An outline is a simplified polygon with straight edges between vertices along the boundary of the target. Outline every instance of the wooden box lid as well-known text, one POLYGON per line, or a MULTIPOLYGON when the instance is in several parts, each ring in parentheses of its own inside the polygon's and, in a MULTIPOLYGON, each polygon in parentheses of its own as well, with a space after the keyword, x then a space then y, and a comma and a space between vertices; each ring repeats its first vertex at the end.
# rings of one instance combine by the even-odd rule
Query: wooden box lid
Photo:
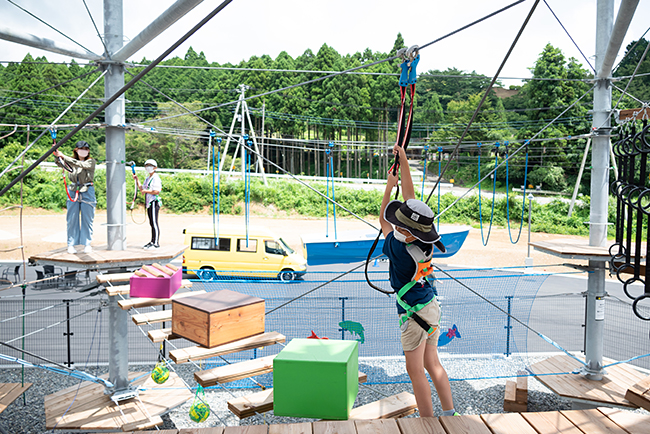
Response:
POLYGON ((197 295, 185 297, 177 300, 173 300, 173 304, 177 303, 197 310, 209 313, 219 312, 257 303, 264 302, 264 300, 260 298, 243 294, 228 290, 218 290, 197 295))

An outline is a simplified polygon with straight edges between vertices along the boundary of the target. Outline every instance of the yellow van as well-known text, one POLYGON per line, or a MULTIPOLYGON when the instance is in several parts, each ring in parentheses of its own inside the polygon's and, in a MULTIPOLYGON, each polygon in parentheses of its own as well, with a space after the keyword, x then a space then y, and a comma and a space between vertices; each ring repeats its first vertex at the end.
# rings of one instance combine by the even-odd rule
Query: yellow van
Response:
POLYGON ((203 280, 212 280, 220 276, 231 276, 277 278, 286 281, 293 280, 305 274, 307 269, 307 261, 303 256, 293 250, 280 238, 266 228, 259 228, 249 227, 248 238, 244 227, 220 225, 217 243, 215 239, 214 227, 210 224, 197 224, 184 229, 186 250, 183 256, 183 271, 195 274, 203 280))

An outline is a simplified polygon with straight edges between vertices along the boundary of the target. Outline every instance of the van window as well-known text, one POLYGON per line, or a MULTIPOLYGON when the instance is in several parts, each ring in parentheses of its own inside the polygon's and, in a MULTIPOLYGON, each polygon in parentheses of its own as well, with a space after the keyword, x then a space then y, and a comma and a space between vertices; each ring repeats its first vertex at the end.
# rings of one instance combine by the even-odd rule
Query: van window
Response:
POLYGON ((196 250, 203 250, 230 251, 231 239, 222 237, 219 238, 218 246, 215 246, 215 238, 211 237, 192 237, 191 249, 196 250))
POLYGON ((280 245, 279 243, 274 240, 266 240, 264 241, 265 245, 265 252, 269 254, 284 255, 284 251, 280 245))
POLYGON ((237 246, 237 251, 240 252, 250 252, 255 253, 257 250, 257 239, 249 239, 248 242, 248 246, 246 239, 238 239, 237 246))

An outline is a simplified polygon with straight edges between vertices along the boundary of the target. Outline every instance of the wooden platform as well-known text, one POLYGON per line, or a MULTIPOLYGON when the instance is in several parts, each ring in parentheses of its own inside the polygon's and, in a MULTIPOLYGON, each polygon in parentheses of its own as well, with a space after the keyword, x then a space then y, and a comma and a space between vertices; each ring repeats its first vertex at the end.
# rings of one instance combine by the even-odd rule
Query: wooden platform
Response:
POLYGON ((111 401, 110 396, 104 394, 104 386, 89 382, 83 382, 77 394, 78 386, 74 386, 46 396, 44 400, 47 430, 54 428, 66 430, 120 430, 129 431, 162 424, 161 415, 193 398, 193 394, 186 388, 180 378, 174 373, 170 373, 170 377, 165 383, 158 385, 145 373, 129 373, 129 378, 133 379, 145 375, 132 383, 137 386, 142 386, 147 389, 140 392, 140 400, 132 399, 121 402, 119 408, 111 401), (152 418, 147 417, 147 411, 152 418), (145 410, 140 402, 144 403, 145 410), (120 408, 124 414, 120 413, 120 408))
POLYGON ((30 264, 47 265, 52 265, 62 267, 70 267, 78 269, 90 268, 97 269, 107 269, 124 267, 129 268, 139 267, 145 264, 151 264, 155 262, 162 263, 168 263, 182 254, 188 246, 175 244, 173 245, 162 245, 159 249, 149 250, 145 250, 140 247, 129 247, 124 250, 107 250, 107 245, 97 246, 93 246, 93 251, 89 253, 80 252, 76 254, 71 254, 67 253, 67 247, 65 247, 34 255, 29 258, 30 264))
POLYGON ((176 349, 169 352, 169 357, 177 364, 209 358, 272 345, 286 341, 286 337, 278 332, 269 332, 210 348, 198 346, 176 349))
POLYGON ((32 383, 25 383, 22 386, 21 383, 0 383, 0 413, 4 412, 7 407, 28 389, 32 386, 32 383))
POLYGON ((554 412, 495 414, 418 418, 367 420, 324 421, 289 424, 236 426, 157 431, 166 434, 389 434, 554 434, 558 433, 569 434, 647 434, 650 430, 650 416, 636 414, 621 410, 609 409, 594 409, 592 410, 577 410, 554 412))
MULTIPOLYGON (((546 375, 536 377, 536 379, 560 396, 576 401, 597 405, 601 404, 629 408, 638 408, 624 397, 628 389, 648 376, 625 364, 620 364, 606 368, 607 373, 601 381, 589 380, 580 374, 546 375)), ((543 374, 578 371, 582 366, 579 362, 566 355, 558 355, 532 365, 529 369, 536 374, 543 374)), ((612 360, 604 359, 605 364, 612 363, 612 360)))
MULTIPOLYGON (((529 243, 536 250, 565 259, 593 260, 600 261, 609 261, 611 257, 609 250, 609 245, 604 247, 599 247, 589 246, 587 240, 562 239, 560 240, 538 241, 529 243)), ((645 246, 641 249, 645 253, 645 246)))

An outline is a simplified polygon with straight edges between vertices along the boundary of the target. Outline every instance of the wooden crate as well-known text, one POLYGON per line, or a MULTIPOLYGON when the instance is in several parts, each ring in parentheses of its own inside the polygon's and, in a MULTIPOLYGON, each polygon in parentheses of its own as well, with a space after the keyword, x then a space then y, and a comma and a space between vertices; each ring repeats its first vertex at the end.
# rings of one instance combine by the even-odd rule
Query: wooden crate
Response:
POLYGON ((263 299, 227 290, 221 290, 198 295, 172 300, 172 333, 203 346, 209 348, 264 333, 265 304, 263 299))

